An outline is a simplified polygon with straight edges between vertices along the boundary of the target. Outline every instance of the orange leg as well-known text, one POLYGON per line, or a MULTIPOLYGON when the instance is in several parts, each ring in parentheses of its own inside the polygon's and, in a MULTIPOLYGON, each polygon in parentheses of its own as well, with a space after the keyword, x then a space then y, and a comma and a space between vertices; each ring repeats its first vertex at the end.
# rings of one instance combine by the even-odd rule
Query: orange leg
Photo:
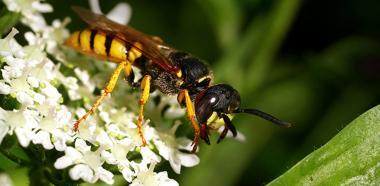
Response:
POLYGON ((194 130, 193 148, 192 150, 193 154, 197 149, 199 141, 200 135, 200 129, 195 117, 195 112, 193 104, 189 95, 188 90, 181 90, 181 91, 178 96, 178 101, 179 103, 183 103, 183 101, 185 101, 187 112, 188 117, 191 123, 194 130))
POLYGON ((95 102, 92 106, 89 111, 74 123, 73 131, 78 131, 79 125, 82 121, 86 120, 87 117, 94 113, 97 108, 106 96, 108 96, 113 90, 117 82, 119 75, 124 68, 128 62, 126 61, 124 61, 119 64, 112 74, 111 77, 106 86, 102 91, 102 94, 97 98, 95 102))
POLYGON ((143 117, 144 106, 149 98, 150 92, 150 88, 151 76, 149 75, 145 75, 142 80, 141 85, 141 91, 142 89, 140 100, 139 99, 140 109, 138 121, 138 132, 141 138, 143 146, 147 144, 144 136, 142 131, 143 117))

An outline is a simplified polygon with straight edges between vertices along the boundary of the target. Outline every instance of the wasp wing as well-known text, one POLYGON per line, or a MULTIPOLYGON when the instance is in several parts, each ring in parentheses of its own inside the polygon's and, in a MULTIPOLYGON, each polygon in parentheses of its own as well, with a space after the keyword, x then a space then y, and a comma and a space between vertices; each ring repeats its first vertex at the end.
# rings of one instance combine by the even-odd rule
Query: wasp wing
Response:
POLYGON ((84 21, 92 28, 104 31, 111 34, 129 44, 133 46, 139 50, 156 64, 162 67, 163 69, 172 73, 176 73, 178 71, 178 67, 170 62, 167 56, 170 52, 167 51, 175 50, 165 45, 164 45, 160 39, 154 39, 154 36, 149 36, 132 28, 115 22, 107 18, 106 16, 94 13, 84 8, 73 6, 73 10, 78 14, 80 18, 84 21), (136 41, 142 44, 142 46, 135 45, 136 41))

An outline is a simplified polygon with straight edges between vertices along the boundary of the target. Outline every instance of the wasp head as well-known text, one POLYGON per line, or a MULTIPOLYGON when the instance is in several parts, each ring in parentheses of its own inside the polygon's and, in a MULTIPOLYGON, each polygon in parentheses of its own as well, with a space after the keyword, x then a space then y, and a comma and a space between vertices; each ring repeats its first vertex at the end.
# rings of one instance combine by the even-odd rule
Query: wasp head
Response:
POLYGON ((197 119, 201 126, 201 138, 209 144, 208 133, 208 128, 214 129, 218 129, 224 125, 224 129, 218 141, 219 142, 224 138, 229 130, 231 131, 234 137, 237 135, 237 132, 231 121, 232 115, 236 113, 246 113, 258 116, 271 122, 278 125, 285 127, 289 127, 291 125, 288 123, 280 120, 271 115, 256 109, 244 109, 240 108, 240 95, 237 90, 236 90, 229 85, 223 84, 216 84, 218 85, 211 86, 206 89, 198 94, 195 99, 195 111, 197 119))
POLYGON ((198 94, 195 100, 195 108, 197 119, 199 123, 206 123, 213 113, 217 113, 220 117, 223 114, 230 114, 240 107, 240 96, 238 92, 230 86, 225 84, 219 84, 210 87, 198 94))

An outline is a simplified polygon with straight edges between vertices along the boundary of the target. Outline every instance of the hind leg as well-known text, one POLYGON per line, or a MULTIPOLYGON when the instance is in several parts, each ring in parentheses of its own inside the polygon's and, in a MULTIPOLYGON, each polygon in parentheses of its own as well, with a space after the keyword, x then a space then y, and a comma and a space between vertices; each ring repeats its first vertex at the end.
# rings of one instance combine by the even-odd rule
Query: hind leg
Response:
POLYGON ((73 131, 78 131, 80 123, 84 121, 89 116, 94 113, 98 106, 99 106, 106 96, 108 96, 113 90, 117 82, 119 76, 121 72, 124 69, 125 65, 129 62, 125 61, 119 64, 112 74, 111 77, 106 86, 102 91, 101 95, 97 98, 95 102, 85 115, 84 115, 74 123, 73 131))
POLYGON ((143 146, 144 145, 146 145, 146 141, 144 136, 143 134, 142 127, 143 121, 144 115, 143 117, 144 106, 148 100, 149 99, 151 84, 151 76, 149 75, 145 75, 142 80, 141 83, 141 90, 142 90, 139 102, 140 106, 140 109, 138 121, 138 132, 141 138, 143 146))

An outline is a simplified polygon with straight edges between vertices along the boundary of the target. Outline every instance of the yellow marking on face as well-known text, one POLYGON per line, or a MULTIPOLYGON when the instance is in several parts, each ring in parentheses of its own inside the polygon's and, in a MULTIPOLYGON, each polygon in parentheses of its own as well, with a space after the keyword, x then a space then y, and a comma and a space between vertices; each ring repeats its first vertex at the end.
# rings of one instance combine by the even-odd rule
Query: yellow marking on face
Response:
POLYGON ((80 33, 80 46, 82 50, 87 52, 91 51, 90 41, 91 31, 87 29, 86 29, 81 32, 80 33))
POLYGON ((102 33, 98 33, 95 35, 94 42, 94 51, 96 54, 105 56, 107 55, 106 53, 106 49, 105 45, 106 35, 102 33))
MULTIPOLYGON (((224 120, 221 118, 219 118, 216 112, 213 112, 213 113, 207 121, 207 125, 212 129, 218 129, 223 126, 225 125, 224 120)), ((229 119, 230 117, 230 120, 232 120, 234 116, 233 114, 226 114, 229 119)))
POLYGON ((125 60, 126 58, 126 50, 125 43, 123 41, 114 38, 112 41, 110 51, 110 57, 121 60, 125 60))

